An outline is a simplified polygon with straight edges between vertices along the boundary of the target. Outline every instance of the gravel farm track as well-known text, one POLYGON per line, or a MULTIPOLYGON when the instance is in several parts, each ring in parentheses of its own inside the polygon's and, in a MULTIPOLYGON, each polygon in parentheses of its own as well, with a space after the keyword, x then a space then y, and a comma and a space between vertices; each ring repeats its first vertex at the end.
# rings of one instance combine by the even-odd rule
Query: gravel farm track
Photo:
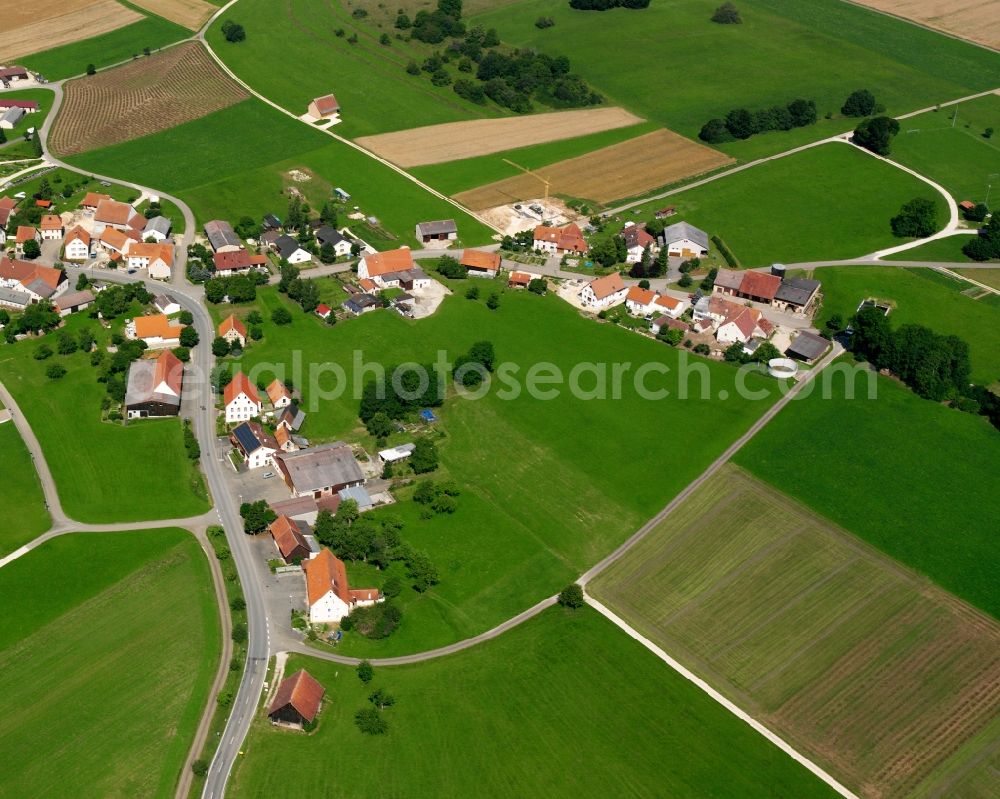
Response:
POLYGON ((471 120, 415 128, 359 138, 357 143, 402 167, 412 167, 469 158, 628 126, 642 122, 641 118, 619 107, 593 108, 489 119, 471 120))
MULTIPOLYGON (((538 172, 551 182, 550 193, 605 203, 625 197, 634 197, 663 186, 734 163, 734 159, 720 152, 665 129, 663 129, 544 167, 538 172)), ((519 175, 456 194, 455 200, 475 210, 482 210, 538 196, 538 179, 530 175, 519 175)))
POLYGON ((247 92, 223 73, 199 43, 189 42, 162 51, 153 55, 95 75, 68 82, 64 88, 65 98, 49 136, 49 147, 55 155, 68 156, 127 141, 171 128, 233 105, 249 97, 247 92))
POLYGON ((3 27, 0 31, 0 63, 9 63, 20 57, 90 38, 125 26, 143 19, 141 14, 112 0, 32 0, 32 2, 6 7, 3 12, 3 27))

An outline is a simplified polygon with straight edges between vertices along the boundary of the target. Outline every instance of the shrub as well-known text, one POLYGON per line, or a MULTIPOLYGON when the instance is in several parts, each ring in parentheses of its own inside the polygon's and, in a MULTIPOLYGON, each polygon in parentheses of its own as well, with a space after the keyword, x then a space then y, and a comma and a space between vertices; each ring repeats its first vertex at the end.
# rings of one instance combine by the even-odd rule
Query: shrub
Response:
POLYGON ((206 776, 208 771, 208 765, 206 761, 202 759, 196 759, 191 766, 192 771, 197 777, 202 778, 206 776))
POLYGON ((391 635, 398 627, 402 618, 402 612, 399 607, 387 601, 368 607, 357 607, 350 614, 350 622, 351 628, 363 636, 370 639, 382 639, 391 635))
POLYGON ((891 219, 891 226, 894 236, 901 237, 924 238, 934 233, 938 226, 936 206, 933 201, 923 198, 916 198, 903 205, 899 213, 891 219))
POLYGON ((355 715, 355 722, 359 729, 363 732, 370 735, 377 735, 386 733, 388 729, 388 725, 380 712, 373 707, 368 707, 357 711, 355 715))
POLYGON ((67 372, 66 368, 61 363, 51 363, 46 370, 46 376, 50 379, 54 380, 61 379, 67 372))
POLYGON ((552 17, 546 17, 542 16, 537 19, 534 24, 536 28, 540 29, 544 29, 552 27, 556 24, 552 17))
POLYGON ((41 344, 35 351, 33 355, 34 359, 39 360, 43 360, 47 359, 53 355, 53 351, 47 344, 41 344))
POLYGON ((585 604, 583 589, 579 584, 573 583, 563 589, 560 593, 558 599, 558 603, 562 606, 575 609, 581 607, 585 604))
POLYGON ((283 307, 279 307, 272 312, 271 317, 272 322, 277 325, 286 325, 292 323, 292 317, 290 311, 283 307))
POLYGON ((742 24, 742 19, 739 11, 732 2, 726 2, 718 7, 712 16, 711 21, 721 24, 742 24))
POLYGON ((230 19, 223 23, 221 30, 226 40, 232 43, 238 43, 244 41, 246 36, 243 26, 230 19))
POLYGON ((874 96, 868 89, 860 89, 853 92, 847 99, 844 105, 841 109, 841 113, 845 116, 852 117, 867 117, 874 113, 876 109, 876 101, 874 96))

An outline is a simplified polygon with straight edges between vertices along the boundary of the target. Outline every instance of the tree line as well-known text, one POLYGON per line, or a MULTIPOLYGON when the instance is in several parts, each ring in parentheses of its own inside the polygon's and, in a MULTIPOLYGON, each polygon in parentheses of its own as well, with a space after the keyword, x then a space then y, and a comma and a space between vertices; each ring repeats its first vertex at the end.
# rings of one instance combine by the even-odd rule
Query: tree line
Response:
POLYGON ((716 144, 734 140, 745 140, 756 134, 776 130, 789 130, 814 124, 818 118, 815 101, 799 98, 784 106, 773 106, 769 108, 753 111, 743 108, 731 109, 724 118, 715 118, 708 121, 699 132, 699 138, 707 143, 716 144))

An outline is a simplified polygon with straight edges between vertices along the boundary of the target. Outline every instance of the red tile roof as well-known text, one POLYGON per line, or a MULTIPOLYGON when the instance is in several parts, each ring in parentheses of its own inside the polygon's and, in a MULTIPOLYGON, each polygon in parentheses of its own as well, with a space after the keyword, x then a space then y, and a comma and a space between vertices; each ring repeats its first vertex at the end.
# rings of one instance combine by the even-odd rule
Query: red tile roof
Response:
POLYGON ((127 225, 135 214, 134 210, 129 204, 116 201, 109 198, 102 200, 98 203, 94 217, 94 221, 115 225, 127 225))
POLYGON ((250 253, 246 250, 240 249, 241 250, 217 252, 214 254, 213 259, 216 270, 237 270, 250 268, 253 264, 250 253))
POLYGON ((45 209, 50 208, 52 204, 51 200, 43 199, 37 199, 35 202, 36 207, 45 208, 45 209))
POLYGON ((141 316, 134 319, 136 337, 144 339, 149 338, 174 339, 179 338, 183 325, 173 323, 165 314, 157 314, 148 316, 141 316))
POLYGON ((466 248, 463 252, 461 264, 469 268, 492 271, 499 270, 501 263, 501 257, 499 253, 466 248))
POLYGON ((226 387, 224 393, 224 400, 226 405, 228 405, 241 394, 246 394, 251 401, 256 405, 260 405, 260 400, 256 388, 242 371, 235 374, 230 382, 226 387))
POLYGON ((174 394, 180 397, 183 380, 183 363, 169 350, 164 350, 157 359, 154 374, 153 384, 155 388, 165 382, 174 394))
POLYGON ((553 227, 541 225, 534 228, 533 240, 554 243, 558 250, 576 252, 585 252, 589 249, 581 230, 576 224, 572 223, 563 227, 553 227))
POLYGON ((304 548, 307 554, 309 550, 308 544, 296 524, 287 515, 281 515, 270 525, 269 529, 282 557, 286 560, 295 555, 296 551, 304 548))
POLYGON ((111 196, 103 193, 88 192, 80 203, 80 207, 85 208, 96 208, 102 201, 111 200, 111 196))
POLYGON ((592 291, 596 299, 600 300, 605 298, 625 289, 625 285, 622 279, 621 274, 617 272, 610 273, 612 274, 597 278, 588 284, 592 291))
POLYGON ((291 394, 286 386, 282 382, 276 379, 266 387, 266 393, 273 404, 285 398, 291 399, 291 394))
POLYGON ((316 557, 302 564, 306 571, 308 600, 310 605, 315 604, 331 590, 344 602, 349 605, 362 594, 367 594, 369 599, 377 599, 380 593, 375 589, 363 589, 352 591, 349 586, 344 562, 338 558, 328 548, 323 548, 316 557))
POLYGON ((743 276, 740 287, 740 292, 753 297, 765 299, 769 301, 773 299, 781 284, 781 277, 774 275, 752 271, 746 271, 743 276))
POLYGON ((414 267, 412 252, 407 248, 396 249, 364 256, 364 260, 367 267, 369 277, 381 276, 388 273, 408 270, 414 267))
POLYGON ((0 263, 0 278, 17 281, 25 285, 30 284, 38 279, 54 290, 66 279, 65 273, 57 269, 24 261, 7 258, 1 258, 0 263))
POLYGON ((61 230, 63 227, 63 223, 60 216, 53 214, 42 215, 39 227, 42 230, 61 230))
POLYGON ((301 670, 295 674, 283 680, 280 684, 268 709, 268 714, 271 715, 283 708, 290 705, 301 717, 310 722, 314 720, 319 710, 322 699, 325 694, 325 689, 306 670, 301 670))
POLYGON ((315 312, 316 314, 322 317, 326 317, 332 312, 332 308, 324 303, 321 303, 316 307, 315 312))
POLYGON ((317 109, 322 116, 330 115, 339 111, 340 107, 338 102, 333 94, 329 94, 312 100, 317 109))
POLYGON ((218 337, 224 337, 230 330, 234 330, 245 338, 247 334, 246 326, 234 315, 232 314, 222 321, 218 328, 218 337))
POLYGON ((22 244, 30 240, 37 239, 38 232, 36 228, 32 226, 18 226, 16 233, 15 240, 17 244, 22 244))
POLYGON ((630 301, 642 305, 648 305, 653 302, 654 298, 656 297, 656 293, 650 289, 644 289, 637 286, 631 286, 626 296, 626 301, 630 301))
POLYGON ((510 274, 509 280, 509 284, 527 286, 531 280, 531 276, 528 274, 523 272, 515 271, 510 274))

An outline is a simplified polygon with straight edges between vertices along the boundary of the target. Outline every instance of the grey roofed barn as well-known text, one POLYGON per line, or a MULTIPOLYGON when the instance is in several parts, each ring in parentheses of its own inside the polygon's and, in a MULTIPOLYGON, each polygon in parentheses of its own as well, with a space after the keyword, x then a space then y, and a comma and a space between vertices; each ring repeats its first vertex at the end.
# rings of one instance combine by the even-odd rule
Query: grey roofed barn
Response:
POLYGON ((364 476, 350 448, 342 442, 333 443, 291 453, 278 453, 275 457, 295 492, 300 494, 322 491, 336 491, 342 488, 363 483, 364 476))
POLYGON ((204 231, 213 250, 217 251, 224 246, 231 246, 240 247, 242 242, 228 221, 220 220, 213 220, 205 223, 204 227, 204 231))
POLYGON ((775 299, 794 305, 803 306, 807 305, 821 285, 820 281, 798 277, 791 277, 783 280, 775 295, 775 299))
POLYGON ((822 355, 830 345, 830 342, 823 338, 807 331, 801 331, 787 348, 785 354, 803 361, 813 361, 822 355))
POLYGON ((665 228, 662 235, 665 243, 669 245, 671 243, 682 239, 686 239, 695 242, 703 249, 709 249, 709 237, 706 232, 686 222, 678 222, 665 228))
POLYGON ((171 220, 163 216, 157 216, 149 219, 146 224, 143 231, 144 237, 155 231, 165 237, 169 236, 172 226, 171 220))
POLYGON ((457 225, 453 219, 441 220, 417 223, 417 229, 420 236, 435 236, 437 235, 457 233, 457 225))

